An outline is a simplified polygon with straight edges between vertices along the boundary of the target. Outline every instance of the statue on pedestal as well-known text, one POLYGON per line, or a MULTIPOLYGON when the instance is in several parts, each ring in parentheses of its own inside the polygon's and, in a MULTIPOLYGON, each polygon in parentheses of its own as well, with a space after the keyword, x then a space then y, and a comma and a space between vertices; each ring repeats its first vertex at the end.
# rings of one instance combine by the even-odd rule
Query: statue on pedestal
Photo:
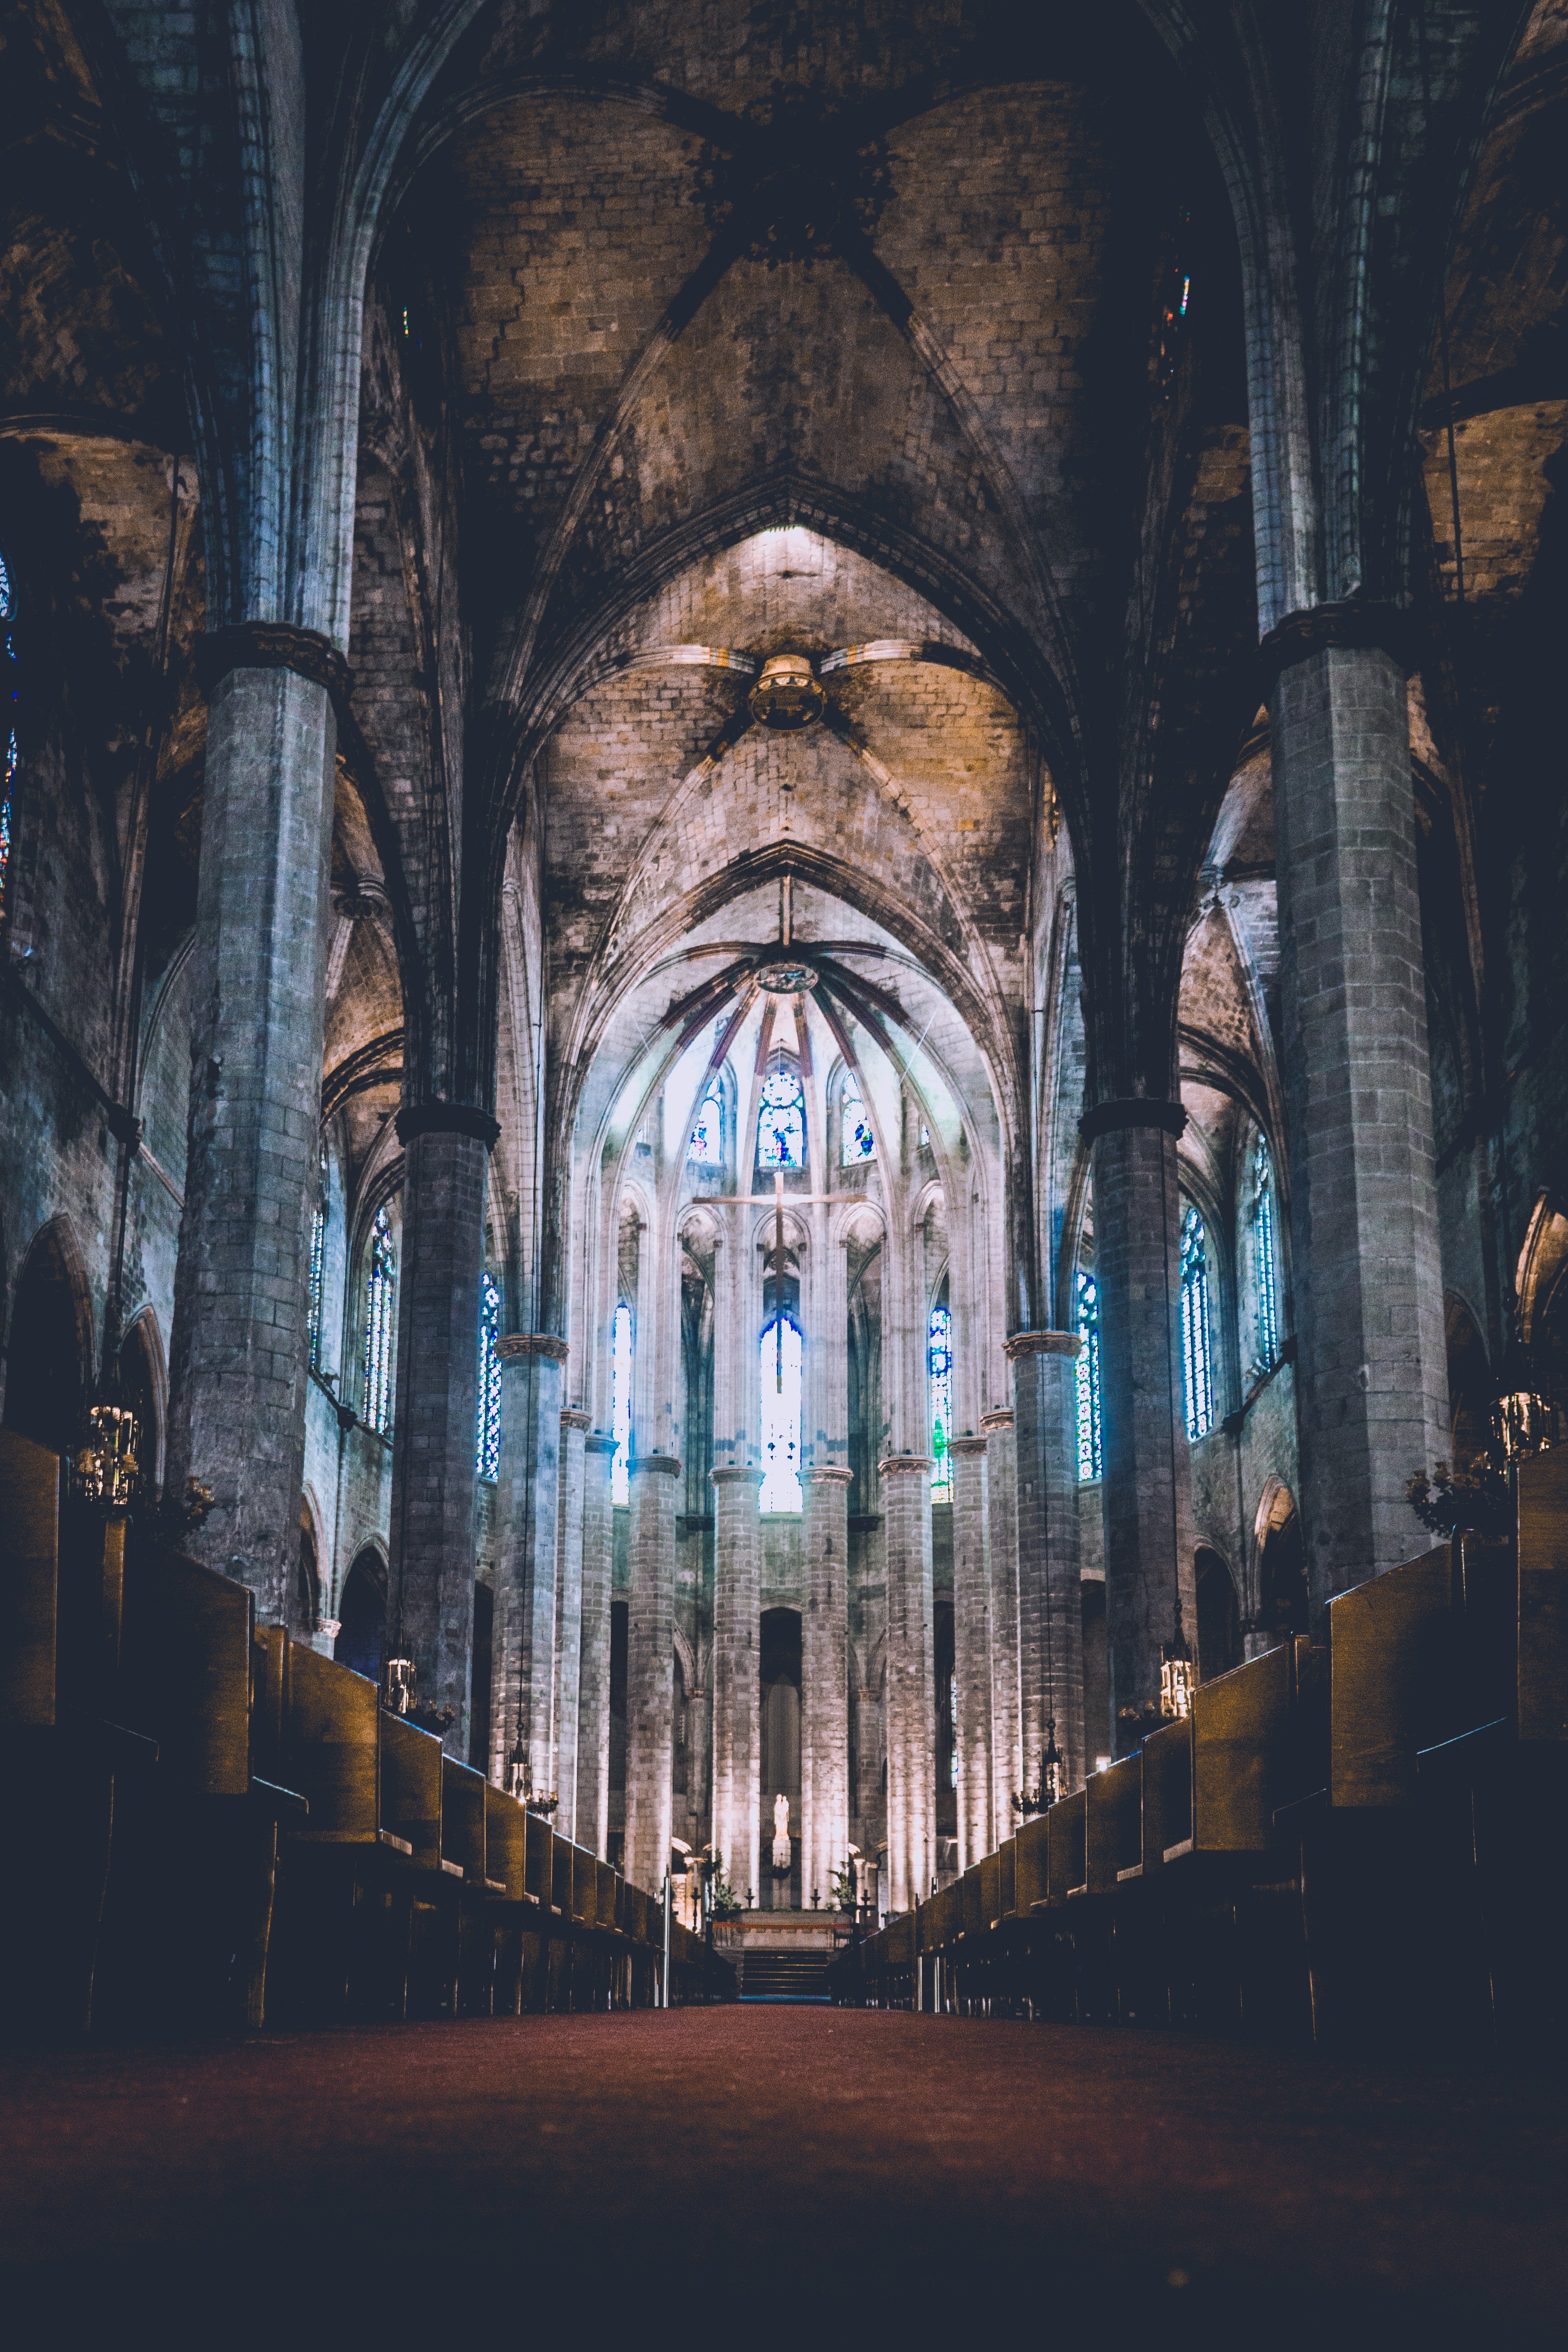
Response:
POLYGON ((789 1831, 789 1800, 781 1792, 776 1796, 773 1810, 774 1832, 772 1851, 772 1866, 775 1875, 787 1877, 792 1866, 792 1847, 789 1831))

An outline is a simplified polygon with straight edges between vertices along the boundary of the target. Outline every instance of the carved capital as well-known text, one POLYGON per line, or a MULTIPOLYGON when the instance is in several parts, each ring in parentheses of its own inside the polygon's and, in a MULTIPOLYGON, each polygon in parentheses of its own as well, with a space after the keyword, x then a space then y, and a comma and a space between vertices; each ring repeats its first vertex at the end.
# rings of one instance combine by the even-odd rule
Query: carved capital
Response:
POLYGON ((499 1336, 497 1342, 497 1355, 503 1364, 531 1357, 542 1357, 564 1364, 570 1354, 569 1343, 552 1335, 535 1333, 516 1333, 499 1336))
POLYGON ((897 1474, 908 1473, 912 1474, 930 1473, 935 1466, 933 1458, 925 1454, 905 1454, 883 1457, 878 1464, 878 1475, 884 1477, 897 1474))
POLYGON ((853 1483, 853 1471, 838 1465, 813 1465, 802 1468, 800 1475, 804 1482, 829 1486, 837 1485, 847 1487, 853 1483))
POLYGON ((478 1107, 432 1099, 403 1105, 395 1117, 397 1137, 405 1147, 419 1136, 435 1133, 449 1133, 470 1137, 491 1150, 499 1138, 500 1125, 491 1113, 478 1107))
POLYGON ((1404 608, 1374 600, 1352 599, 1321 604, 1290 613, 1261 640, 1258 651, 1265 698, 1284 671, 1324 649, 1383 651, 1408 674, 1417 666, 1416 629, 1413 614, 1404 608))
POLYGON ((731 1465, 712 1468, 708 1475, 711 1486, 751 1484, 754 1487, 760 1487, 763 1474, 761 1468, 731 1465))
POLYGON ((584 1439, 584 1453, 597 1457, 613 1456, 618 1443, 612 1433, 591 1433, 584 1439))
POLYGON ((591 1415, 578 1409, 565 1408, 560 1412, 560 1423, 563 1429, 587 1432, 591 1427, 591 1415))
POLYGON ((949 1439, 949 1450, 952 1454, 966 1456, 984 1456, 987 1454, 989 1441, 987 1435, 963 1435, 949 1439))
POLYGON ((1014 1363, 1032 1356, 1052 1354, 1076 1358, 1081 1349, 1081 1339, 1078 1334, 1051 1330, 1016 1333, 1004 1341, 1004 1352, 1014 1363))
POLYGON ((1011 1409, 1000 1409, 981 1414, 981 1427, 988 1435, 1013 1429, 1016 1415, 1011 1409))
POLYGON ((251 621, 206 632, 196 642, 196 667, 203 690, 209 699, 222 679, 237 669, 287 669, 325 689, 336 706, 346 705, 353 681, 343 654, 321 633, 284 622, 251 621))
POLYGON ((1179 1138, 1187 1124, 1187 1115, 1182 1104, 1156 1097, 1130 1097, 1108 1100, 1089 1108, 1079 1120, 1079 1132, 1085 1141, 1090 1143, 1104 1134, 1132 1128, 1157 1128, 1179 1138))
POLYGON ((631 1458, 628 1471, 633 1477, 644 1473, 676 1478, 681 1475, 681 1464, 678 1457, 660 1454, 631 1458))

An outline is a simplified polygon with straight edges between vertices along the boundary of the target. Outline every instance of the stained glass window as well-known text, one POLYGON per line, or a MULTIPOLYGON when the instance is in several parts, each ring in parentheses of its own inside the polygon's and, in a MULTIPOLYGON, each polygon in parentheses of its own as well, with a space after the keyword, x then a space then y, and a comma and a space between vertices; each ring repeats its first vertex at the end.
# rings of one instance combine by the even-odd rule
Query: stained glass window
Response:
POLYGON ((950 1310, 940 1303, 931 1309, 928 1339, 928 1360, 932 1457, 934 1464, 930 1495, 933 1503, 951 1503, 952 1495, 949 1442, 952 1432, 952 1336, 950 1310))
POLYGON ((875 1157, 875 1143, 868 1109, 853 1081, 847 1084, 843 1100, 841 1139, 841 1160, 843 1165, 849 1166, 869 1161, 875 1157))
POLYGON ((629 1464, 631 1453, 631 1407, 633 1353, 633 1328, 630 1307, 621 1302, 615 1311, 612 1336, 611 1371, 612 1380, 611 1426, 616 1444, 611 1475, 612 1504, 622 1506, 629 1504, 629 1464))
POLYGON ((364 1353, 364 1423, 373 1430, 384 1434, 390 1428, 394 1371, 393 1350, 395 1264, 387 1208, 384 1205, 376 1213, 372 1233, 367 1285, 364 1353))
POLYGON ((1209 1313, 1209 1286, 1205 1225, 1196 1209, 1189 1208, 1184 1216, 1181 1232, 1181 1311, 1184 1381, 1187 1432, 1192 1440, 1204 1436, 1213 1425, 1214 1409, 1209 1313))
POLYGON ((1075 1363, 1079 1475, 1080 1482, 1098 1481, 1103 1475, 1100 1361, 1097 1283, 1094 1274, 1080 1269, 1077 1277, 1077 1330, 1081 1345, 1075 1363))
POLYGON ((760 1348, 761 1422, 763 1476, 758 1503, 763 1512, 800 1512, 804 1505, 799 1470, 802 1411, 803 1346, 801 1330, 787 1315, 773 1319, 763 1333, 760 1348))
POLYGON ((493 1277, 487 1270, 481 1277, 480 1295, 479 1381, 476 1447, 476 1472, 480 1478, 492 1483, 499 1479, 501 1404, 501 1364, 499 1349, 501 1294, 493 1277))
POLYGON ((17 760, 16 712, 18 688, 12 631, 15 615, 15 601, 11 581, 4 559, 0 554, 0 918, 5 915, 12 833, 12 788, 17 760))
POLYGON ((1279 1351, 1279 1331, 1275 1196, 1270 1159, 1267 1143, 1259 1139, 1255 1159, 1256 1202, 1254 1228, 1258 1264, 1259 1363, 1265 1370, 1273 1365, 1279 1351))
POLYGON ((318 1193, 313 1213, 310 1244, 308 1279, 308 1327, 310 1366, 321 1368, 324 1290, 325 1244, 329 1206, 329 1171, 325 1146, 320 1151, 318 1193))
POLYGON ((716 1075, 710 1079, 700 1105, 689 1143, 688 1162, 694 1166, 713 1168, 722 1165, 722 1090, 716 1075))
POLYGON ((763 1168, 798 1169, 805 1165, 804 1088, 797 1074, 780 1067, 764 1079, 758 1126, 757 1161, 763 1168))
POLYGON ((950 1680, 950 1717, 952 1732, 952 1738, 950 1759, 950 1786, 956 1789, 959 1781, 960 1762, 958 1724, 957 1679, 955 1675, 950 1680))

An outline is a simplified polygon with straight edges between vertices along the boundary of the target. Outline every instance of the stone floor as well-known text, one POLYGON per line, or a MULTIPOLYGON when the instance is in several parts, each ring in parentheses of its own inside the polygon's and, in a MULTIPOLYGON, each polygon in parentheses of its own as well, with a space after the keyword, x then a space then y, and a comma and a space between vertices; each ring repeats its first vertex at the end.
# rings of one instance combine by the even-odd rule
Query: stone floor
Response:
POLYGON ((1554 2336, 1568 2292, 1568 2131, 1559 2082, 1484 2071, 1421 2072, 1143 2034, 787 2007, 405 2027, 177 2049, 0 2058, 0 2309, 32 2316, 51 2346, 157 2323, 168 2342, 305 2341, 350 2323, 399 2340, 416 2320, 463 2343, 495 2320, 507 2345, 560 2320, 595 2346, 725 2333, 752 2340, 962 2326, 966 2343, 1021 2322, 1038 2343, 1062 2320, 1155 2329, 1154 2343, 1496 2342, 1554 2336))

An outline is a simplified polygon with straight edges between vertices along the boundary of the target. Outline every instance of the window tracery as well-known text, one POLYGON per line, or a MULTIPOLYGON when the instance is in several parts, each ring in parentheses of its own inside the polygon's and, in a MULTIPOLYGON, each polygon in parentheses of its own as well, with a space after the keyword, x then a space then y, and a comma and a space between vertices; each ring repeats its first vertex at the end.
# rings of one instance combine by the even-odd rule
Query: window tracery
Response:
POLYGON ((611 1429, 616 1443, 612 1463, 611 1487, 613 1505, 629 1505, 629 1465, 631 1451, 631 1402, 633 1360, 633 1332, 631 1309, 624 1301, 616 1306, 613 1322, 611 1358, 611 1429))
POLYGON ((324 1292, 325 1243, 330 1203, 328 1159, 324 1143, 320 1150, 318 1193, 313 1213, 310 1244, 308 1279, 308 1329, 310 1364, 313 1369, 321 1369, 324 1292))
POLYGON ((788 1314, 771 1319, 762 1336, 759 1353, 762 1444, 763 1474, 758 1505, 763 1512, 800 1512, 803 1507, 800 1464, 803 1370, 803 1338, 798 1327, 788 1314))
POLYGON ((13 635, 15 594, 4 555, 0 552, 0 919, 6 912, 6 891, 12 839, 12 787, 17 761, 16 709, 18 698, 18 685, 13 635))
POLYGON ((868 1112, 852 1076, 846 1079, 841 1115, 841 1164, 847 1167, 868 1162, 875 1158, 875 1142, 868 1112))
POLYGON ((931 1497, 933 1503, 951 1503, 952 1496, 950 1444, 952 1430, 952 1326, 950 1309, 940 1302, 931 1308, 928 1334, 928 1366, 932 1458, 931 1497))
POLYGON ((723 1102, 721 1083, 716 1073, 710 1080, 690 1134, 687 1156, 689 1164, 703 1168, 717 1168, 722 1165, 723 1102))
POLYGON ((1270 1157, 1266 1140, 1259 1139, 1254 1162, 1256 1195, 1254 1231, 1258 1265, 1258 1317, 1259 1369, 1266 1370, 1273 1366, 1279 1349, 1279 1327, 1277 1258, 1276 1211, 1270 1157))
POLYGON ((1181 1228, 1181 1313, 1184 1378, 1187 1433, 1193 1441, 1207 1433, 1214 1422, 1214 1409, 1209 1309, 1209 1284, 1205 1232, 1203 1219, 1195 1208, 1187 1209, 1181 1228))
POLYGON ((395 1258, 387 1208, 384 1203, 376 1213, 372 1230, 367 1282, 363 1373, 364 1423, 373 1430, 384 1435, 390 1430, 394 1371, 393 1358, 393 1323, 395 1286, 395 1258))
POLYGON ((804 1167, 805 1157, 805 1108, 804 1087, 797 1073, 779 1067, 763 1081, 758 1123, 757 1162, 765 1169, 795 1170, 804 1167))
POLYGON ((476 1469, 479 1477, 492 1484, 499 1479, 501 1402, 501 1364, 499 1352, 500 1322, 501 1297, 500 1287, 488 1270, 481 1278, 478 1421, 476 1443, 476 1469))
POLYGON ((1078 1444, 1078 1475, 1081 1484, 1100 1480, 1103 1474, 1100 1356, 1097 1280, 1093 1273, 1080 1269, 1077 1276, 1076 1323, 1080 1345, 1075 1366, 1078 1444))

